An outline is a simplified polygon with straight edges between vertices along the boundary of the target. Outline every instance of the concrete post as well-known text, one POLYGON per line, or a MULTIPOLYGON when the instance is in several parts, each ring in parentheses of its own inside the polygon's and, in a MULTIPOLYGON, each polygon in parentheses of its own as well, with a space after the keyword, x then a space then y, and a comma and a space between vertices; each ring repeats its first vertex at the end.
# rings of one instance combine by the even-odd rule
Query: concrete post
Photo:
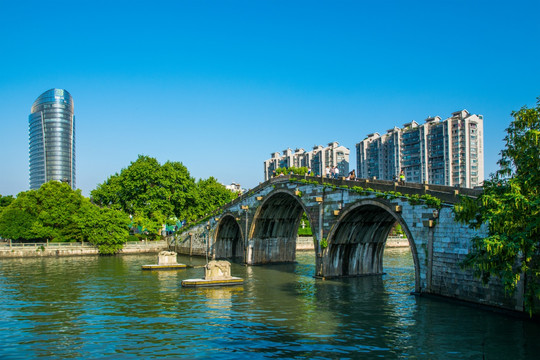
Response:
POLYGON ((203 233, 204 238, 205 236, 205 248, 206 246, 205 252, 206 264, 208 264, 208 255, 209 237, 209 230, 207 226, 206 233, 206 234, 203 233))
POLYGON ((433 256, 433 252, 434 232, 434 228, 429 226, 428 231, 428 242, 427 247, 428 253, 426 279, 426 283, 428 292, 432 292, 432 278, 433 256))
POLYGON ((210 222, 208 222, 207 229, 207 233, 208 249, 209 257, 213 259, 214 257, 214 239, 209 235, 211 235, 210 228, 210 222))
POLYGON ((245 258, 244 260, 246 264, 250 263, 248 259, 248 256, 250 256, 248 249, 249 245, 248 234, 248 211, 246 207, 245 212, 245 220, 244 239, 244 250, 245 258))
POLYGON ((316 264, 318 263, 319 267, 316 275, 323 277, 324 276, 323 271, 323 257, 322 252, 321 243, 323 239, 323 206, 323 202, 319 202, 319 223, 318 234, 319 232, 318 240, 317 245, 318 243, 317 249, 316 260, 316 264))
POLYGON ((246 257, 245 261, 247 265, 252 265, 253 263, 252 259, 253 255, 253 240, 249 241, 248 242, 246 252, 246 257))
POLYGON ((525 308, 524 303, 524 298, 525 286, 527 279, 526 280, 526 275, 525 273, 521 273, 520 279, 517 284, 516 295, 516 303, 515 310, 520 311, 524 311, 525 308))

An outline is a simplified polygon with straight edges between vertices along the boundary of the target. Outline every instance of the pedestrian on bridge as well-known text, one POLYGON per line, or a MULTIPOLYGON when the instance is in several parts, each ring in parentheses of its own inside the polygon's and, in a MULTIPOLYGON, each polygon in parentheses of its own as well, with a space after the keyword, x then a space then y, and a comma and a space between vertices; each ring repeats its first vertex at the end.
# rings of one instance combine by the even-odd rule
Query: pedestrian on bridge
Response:
POLYGON ((402 169, 400 173, 399 180, 400 178, 400 184, 403 185, 405 184, 405 175, 403 169, 402 169))

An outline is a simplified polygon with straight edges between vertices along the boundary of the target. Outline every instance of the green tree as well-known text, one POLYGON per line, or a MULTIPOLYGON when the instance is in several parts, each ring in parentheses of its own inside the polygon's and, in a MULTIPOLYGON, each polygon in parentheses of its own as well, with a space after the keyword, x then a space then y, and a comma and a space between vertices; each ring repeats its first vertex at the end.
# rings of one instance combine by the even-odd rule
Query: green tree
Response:
POLYGON ((198 193, 196 209, 197 214, 197 218, 202 217, 216 209, 226 204, 236 198, 237 194, 229 190, 217 181, 213 176, 205 180, 199 180, 197 183, 197 193, 198 193))
POLYGON ((37 221, 33 223, 32 230, 37 238, 46 239, 53 241, 64 242, 76 239, 69 238, 67 230, 73 222, 73 217, 79 210, 84 199, 79 190, 72 190, 68 184, 56 181, 51 181, 44 184, 35 192, 31 193, 37 210, 37 221))
POLYGON ((46 240, 37 232, 42 228, 39 219, 40 208, 38 202, 38 190, 32 190, 19 193, 16 198, 8 205, 0 215, 0 236, 17 241, 39 241, 46 240))
POLYGON ((137 160, 133 162, 119 173, 112 176, 91 192, 92 201, 99 205, 121 210, 131 215, 134 226, 140 226, 147 231, 154 237, 160 234, 162 224, 172 217, 182 217, 182 211, 195 197, 195 182, 185 167, 180 163, 169 162, 161 166, 156 159, 146 156, 140 155, 137 160))
POLYGON ((85 199, 81 209, 75 217, 75 223, 80 230, 85 240, 90 242, 98 247, 99 253, 103 255, 112 255, 118 253, 126 242, 129 236, 129 232, 128 228, 130 221, 129 217, 123 212, 119 210, 107 208, 100 208, 90 203, 89 199, 85 199))
POLYGON ((47 240, 60 242, 67 241, 87 241, 97 245, 101 254, 109 254, 116 253, 127 240, 128 234, 129 217, 124 213, 118 210, 99 207, 91 203, 89 199, 82 196, 80 190, 72 190, 68 184, 52 181, 42 185, 39 189, 22 192, 0 213, 0 235, 14 240, 24 241, 40 241, 47 240))
POLYGON ((22 241, 30 239, 36 239, 35 235, 32 230, 32 226, 37 220, 35 216, 23 210, 15 208, 11 208, 7 207, 0 215, 0 237, 17 241, 22 241))
POLYGON ((13 202, 14 198, 14 197, 10 195, 6 196, 2 196, 0 193, 0 212, 12 202, 13 202))
POLYGON ((163 225, 172 222, 177 219, 192 221, 210 212, 234 198, 234 194, 218 183, 216 179, 212 178, 196 181, 190 175, 186 167, 181 162, 167 162, 161 166, 155 158, 139 155, 138 159, 120 172, 110 177, 91 192, 92 201, 99 205, 121 210, 132 216, 133 225, 141 227, 148 232, 151 238, 159 236, 163 225))
POLYGON ((501 152, 501 158, 498 162, 500 169, 484 182, 484 192, 478 199, 464 198, 455 208, 456 218, 460 221, 469 223, 472 228, 480 228, 483 224, 487 224, 488 236, 474 238, 472 249, 464 262, 465 266, 472 267, 477 275, 486 283, 492 275, 501 278, 507 292, 513 293, 521 280, 524 285, 524 306, 531 314, 535 309, 535 304, 540 298, 540 124, 540 96, 535 108, 522 107, 519 111, 511 113, 514 119, 506 131, 505 148, 501 152))

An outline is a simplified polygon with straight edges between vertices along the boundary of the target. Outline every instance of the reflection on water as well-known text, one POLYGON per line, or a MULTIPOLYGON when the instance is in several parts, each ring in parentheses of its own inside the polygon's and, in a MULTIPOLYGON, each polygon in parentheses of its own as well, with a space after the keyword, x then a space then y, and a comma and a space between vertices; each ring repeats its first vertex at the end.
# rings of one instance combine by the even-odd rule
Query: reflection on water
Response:
POLYGON ((179 261, 196 267, 173 271, 141 271, 141 265, 156 263, 156 255, 136 255, 120 257, 104 257, 9 259, 0 261, 0 359, 53 358, 107 358, 121 359, 179 357, 206 359, 215 356, 225 359, 250 358, 364 358, 473 359, 538 358, 539 350, 540 325, 448 302, 411 296, 410 292, 414 289, 414 269, 409 249, 389 249, 384 256, 385 275, 381 276, 326 280, 314 279, 314 256, 312 252, 297 253, 297 264, 247 267, 233 263, 232 274, 244 278, 245 285, 220 288, 181 288, 182 279, 203 277, 204 258, 179 257, 179 261))

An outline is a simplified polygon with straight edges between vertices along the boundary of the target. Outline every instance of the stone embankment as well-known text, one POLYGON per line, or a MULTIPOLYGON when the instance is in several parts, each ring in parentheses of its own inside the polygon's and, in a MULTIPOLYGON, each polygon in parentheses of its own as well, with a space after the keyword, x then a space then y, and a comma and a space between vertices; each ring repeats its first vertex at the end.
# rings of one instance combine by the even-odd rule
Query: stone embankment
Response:
POLYGON ((300 236, 297 238, 296 245, 296 250, 299 251, 303 251, 314 250, 314 241, 312 236, 300 236))
MULTIPOLYGON (((296 251, 303 251, 314 250, 314 242, 312 236, 301 236, 297 238, 296 245, 296 251)), ((409 248, 409 243, 407 237, 388 237, 386 241, 385 248, 409 248)))
MULTIPOLYGON (((175 241, 171 241, 172 244, 169 250, 174 250, 180 254, 200 256, 204 256, 207 245, 203 226, 201 229, 192 229, 192 233, 184 239, 178 239, 175 241)), ((296 251, 314 251, 314 241, 312 236, 299 236, 296 241, 296 251)), ((386 248, 404 248, 409 247, 408 239, 404 237, 388 237, 386 243, 386 248)), ((211 254, 211 249, 209 249, 209 254, 211 254)))
POLYGON ((386 241, 385 247, 388 248, 405 248, 409 247, 409 242, 407 238, 405 237, 388 237, 386 241))
MULTIPOLYGON (((98 255, 98 249, 90 243, 82 243, 78 242, 66 243, 18 243, 4 242, 0 244, 0 258, 44 257, 67 256, 94 256, 98 255)), ((168 247, 167 241, 140 241, 135 242, 127 242, 119 254, 123 254, 158 253, 168 247)))

